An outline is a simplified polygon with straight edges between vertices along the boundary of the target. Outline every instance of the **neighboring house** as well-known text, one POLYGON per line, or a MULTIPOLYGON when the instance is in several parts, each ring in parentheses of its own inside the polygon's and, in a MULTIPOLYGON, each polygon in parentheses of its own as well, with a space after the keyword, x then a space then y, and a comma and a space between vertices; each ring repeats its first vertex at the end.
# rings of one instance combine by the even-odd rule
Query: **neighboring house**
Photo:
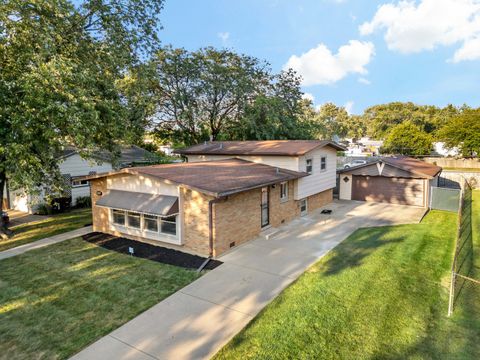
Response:
POLYGON ((363 165, 339 171, 339 199, 394 203, 399 204, 414 205, 423 207, 427 207, 429 203, 431 186, 437 186, 438 182, 438 177, 442 169, 441 167, 408 157, 383 157, 373 162, 363 165))
MULTIPOLYGON (((75 205, 76 199, 85 196, 90 196, 90 189, 88 180, 78 178, 88 175, 99 173, 109 172, 115 169, 131 166, 135 164, 142 164, 151 163, 155 155, 141 148, 132 145, 121 149, 120 157, 115 165, 111 162, 111 156, 108 152, 102 151, 95 153, 92 159, 84 159, 78 154, 77 150, 71 147, 65 149, 59 157, 59 169, 66 181, 71 186, 66 189, 66 194, 71 196, 72 200, 72 205, 75 205)), ((39 195, 33 195, 27 194, 24 190, 20 189, 15 191, 9 191, 5 196, 9 203, 7 207, 13 209, 30 213, 34 212, 36 206, 43 201, 44 194, 43 189, 39 195)))
POLYGON ((189 162, 122 169, 115 172, 84 177, 91 185, 94 230, 143 241, 155 241, 185 251, 208 256, 216 256, 255 237, 268 227, 275 227, 314 210, 332 201, 332 191, 335 186, 336 168, 336 151, 344 149, 337 144, 329 141, 248 141, 244 142, 210 142, 177 151, 188 158, 189 162))
POLYGON ((348 144, 347 149, 345 152, 345 156, 374 156, 380 154, 380 149, 383 145, 383 140, 374 140, 367 137, 363 137, 359 139, 345 139, 348 144))

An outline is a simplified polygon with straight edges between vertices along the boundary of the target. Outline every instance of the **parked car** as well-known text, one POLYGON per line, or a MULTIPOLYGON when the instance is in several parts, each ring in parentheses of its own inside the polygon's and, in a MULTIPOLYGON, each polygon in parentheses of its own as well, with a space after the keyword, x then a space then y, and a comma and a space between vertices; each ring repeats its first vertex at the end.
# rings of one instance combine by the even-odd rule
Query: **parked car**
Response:
POLYGON ((366 164, 368 162, 365 160, 354 160, 344 165, 344 169, 345 169, 357 166, 366 164))

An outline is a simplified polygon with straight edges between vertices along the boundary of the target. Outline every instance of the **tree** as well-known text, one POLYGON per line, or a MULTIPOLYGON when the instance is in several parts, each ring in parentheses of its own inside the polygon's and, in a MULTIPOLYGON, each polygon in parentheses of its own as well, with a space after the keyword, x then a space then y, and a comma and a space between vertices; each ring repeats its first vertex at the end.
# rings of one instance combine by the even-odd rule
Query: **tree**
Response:
POLYGON ((450 105, 443 109, 433 106, 426 105, 426 106, 419 105, 409 102, 405 103, 399 102, 393 102, 386 104, 376 105, 368 108, 364 111, 363 118, 367 128, 367 133, 370 137, 378 139, 384 139, 393 127, 406 121, 409 121, 427 133, 433 133, 439 129, 452 115, 457 114, 462 110, 450 105))
POLYGON ((157 83, 157 107, 155 117, 157 123, 156 132, 162 136, 188 144, 196 143, 207 139, 211 136, 215 141, 228 125, 240 119, 247 103, 255 98, 269 82, 269 75, 267 69, 268 64, 253 57, 237 54, 227 49, 217 50, 210 47, 191 52, 184 49, 174 49, 170 47, 166 47, 159 51, 153 61, 153 65, 156 69, 155 76, 157 83))
POLYGON ((386 153, 408 155, 428 155, 432 150, 432 136, 423 131, 411 121, 406 121, 394 127, 389 133, 381 150, 382 153, 386 153))
POLYGON ((229 139, 248 140, 289 139, 301 139, 312 138, 311 123, 311 118, 302 117, 305 106, 311 107, 311 104, 306 105, 302 97, 302 93, 300 89, 300 78, 294 71, 288 70, 271 76, 271 81, 258 90, 258 92, 264 91, 259 94, 251 101, 246 103, 244 110, 243 115, 227 126, 226 135, 229 139))
POLYGON ((437 136, 440 140, 444 141, 447 148, 453 148, 458 147, 464 156, 478 156, 480 153, 480 109, 473 110, 471 109, 467 109, 461 114, 451 119, 439 132, 437 136))
POLYGON ((341 138, 345 137, 349 131, 350 116, 344 107, 340 107, 332 103, 326 103, 321 106, 317 113, 315 114, 314 121, 316 123, 317 131, 317 138, 332 139, 335 135, 341 138))
POLYGON ((3 198, 4 185, 7 177, 12 188, 21 187, 33 192, 41 183, 54 189, 62 184, 57 162, 59 153, 65 145, 75 145, 86 158, 99 147, 116 153, 119 140, 124 139, 130 128, 126 108, 128 97, 123 95, 118 83, 132 66, 139 63, 139 59, 146 56, 158 43, 156 32, 159 27, 158 17, 163 4, 160 0, 89 0, 81 2, 4 0, 0 4, 0 181, 0 199, 3 198))

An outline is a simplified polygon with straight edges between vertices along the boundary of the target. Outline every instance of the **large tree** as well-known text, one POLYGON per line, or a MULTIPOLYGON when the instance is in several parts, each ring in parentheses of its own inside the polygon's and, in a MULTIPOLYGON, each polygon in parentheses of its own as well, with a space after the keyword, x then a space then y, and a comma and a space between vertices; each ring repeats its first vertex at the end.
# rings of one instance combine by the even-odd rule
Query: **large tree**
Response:
POLYGON ((480 153, 480 109, 474 110, 466 110, 461 114, 451 119, 439 132, 437 136, 440 140, 444 141, 447 148, 459 148, 463 156, 478 156, 480 153))
POLYGON ((72 2, 65 0, 5 0, 0 3, 0 197, 3 198, 4 185, 7 178, 11 187, 22 187, 32 191, 42 184, 53 186, 61 184, 57 162, 58 154, 65 145, 73 145, 80 149, 83 156, 89 156, 95 149, 102 148, 115 152, 120 139, 124 139, 132 127, 126 106, 130 97, 123 93, 119 81, 123 79, 131 67, 147 56, 158 45, 157 32, 159 25, 158 18, 163 1, 153 0, 87 0, 80 2, 72 2))
POLYGON ((409 121, 427 133, 433 133, 446 123, 450 117, 457 114, 462 110, 450 105, 442 109, 435 106, 425 105, 418 105, 411 102, 393 102, 391 103, 375 105, 364 110, 363 119, 367 128, 367 134, 371 137, 379 139, 384 139, 395 126, 404 122, 409 121))
POLYGON ((432 137, 409 120, 398 125, 394 126, 392 130, 388 133, 381 151, 383 153, 410 155, 429 155, 432 150, 432 137))
POLYGON ((157 123, 157 133, 162 137, 168 137, 187 144, 195 143, 210 137, 217 139, 223 130, 231 123, 239 119, 247 103, 253 99, 269 81, 267 69, 268 64, 253 57, 238 54, 227 49, 219 50, 210 47, 191 52, 184 49, 175 49, 171 47, 164 47, 152 61, 156 71, 157 91, 157 111, 154 118, 157 123))

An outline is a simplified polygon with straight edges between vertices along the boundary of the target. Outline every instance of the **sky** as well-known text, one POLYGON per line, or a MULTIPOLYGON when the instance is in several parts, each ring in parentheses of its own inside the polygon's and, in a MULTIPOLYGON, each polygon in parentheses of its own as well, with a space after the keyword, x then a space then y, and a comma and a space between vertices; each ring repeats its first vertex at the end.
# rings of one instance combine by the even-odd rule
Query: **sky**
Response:
POLYGON ((415 1, 331 0, 166 0, 161 19, 163 29, 159 34, 163 43, 192 50, 207 46, 230 49, 268 61, 275 73, 290 66, 303 76, 302 90, 318 106, 326 102, 332 102, 344 106, 352 113, 360 113, 369 106, 394 101, 411 101, 416 103, 443 106, 448 104, 480 106, 480 0, 419 0, 415 1))

